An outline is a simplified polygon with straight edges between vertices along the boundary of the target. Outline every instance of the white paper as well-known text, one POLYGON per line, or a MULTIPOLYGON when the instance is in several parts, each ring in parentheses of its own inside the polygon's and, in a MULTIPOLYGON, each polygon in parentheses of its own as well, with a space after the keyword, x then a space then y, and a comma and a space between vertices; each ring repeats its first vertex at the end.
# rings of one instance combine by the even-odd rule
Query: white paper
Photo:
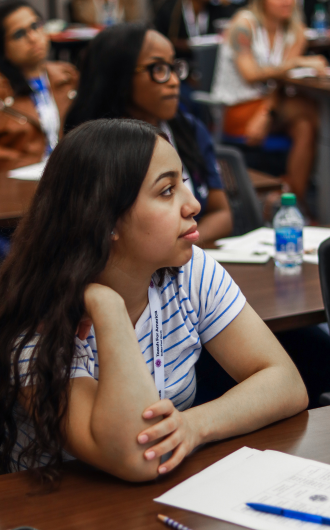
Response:
POLYGON ((13 170, 10 171, 8 176, 11 178, 23 180, 40 180, 46 164, 47 160, 45 161, 13 170))
POLYGON ((262 452, 244 448, 243 452, 238 451, 176 487, 154 500, 159 502, 258 530, 272 530, 301 528, 308 529, 316 528, 314 524, 258 512, 246 506, 247 502, 257 502, 330 517, 330 469, 329 465, 274 451, 266 451, 262 452))
MULTIPOLYGON (((217 260, 221 262, 242 263, 265 263, 269 258, 275 256, 275 234, 274 229, 263 227, 241 236, 220 239, 216 241, 216 245, 220 247, 218 252, 213 250, 205 250, 217 260), (268 259, 264 256, 268 254, 268 259)), ((318 249, 321 243, 326 239, 330 237, 330 229, 317 227, 304 227, 303 232, 303 246, 304 250, 303 261, 309 263, 318 264, 318 249)))

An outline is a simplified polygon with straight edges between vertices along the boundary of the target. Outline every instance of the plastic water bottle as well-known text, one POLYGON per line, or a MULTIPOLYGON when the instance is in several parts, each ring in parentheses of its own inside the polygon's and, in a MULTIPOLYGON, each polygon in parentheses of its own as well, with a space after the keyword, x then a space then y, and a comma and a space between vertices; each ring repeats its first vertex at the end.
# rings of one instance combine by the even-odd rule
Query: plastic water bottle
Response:
POLYGON ((296 206, 296 196, 291 193, 284 193, 281 198, 281 207, 274 218, 273 224, 275 231, 276 240, 275 263, 277 267, 293 269, 299 266, 303 260, 303 232, 304 220, 302 215, 296 206))
POLYGON ((319 37, 323 37, 326 36, 328 27, 328 18, 325 6, 324 5, 319 3, 320 4, 316 4, 314 13, 312 17, 311 23, 313 30, 314 28, 317 32, 319 37))

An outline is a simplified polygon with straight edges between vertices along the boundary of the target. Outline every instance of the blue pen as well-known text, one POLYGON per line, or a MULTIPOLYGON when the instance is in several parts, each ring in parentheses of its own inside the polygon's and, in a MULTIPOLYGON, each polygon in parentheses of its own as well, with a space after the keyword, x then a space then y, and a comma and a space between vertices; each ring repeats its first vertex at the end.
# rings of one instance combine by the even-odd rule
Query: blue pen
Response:
POLYGON ((283 517, 295 519, 307 522, 317 523, 318 524, 330 525, 330 518, 312 514, 282 508, 264 504, 254 503, 246 503, 246 505, 254 509, 254 510, 271 514, 283 516, 283 517))

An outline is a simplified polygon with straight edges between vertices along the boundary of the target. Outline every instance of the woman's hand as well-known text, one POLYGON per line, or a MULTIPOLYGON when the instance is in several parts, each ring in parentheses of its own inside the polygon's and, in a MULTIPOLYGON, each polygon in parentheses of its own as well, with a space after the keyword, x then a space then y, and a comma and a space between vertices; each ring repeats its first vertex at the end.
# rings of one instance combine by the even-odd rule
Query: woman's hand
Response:
POLYGON ((246 143, 251 146, 256 145, 260 145, 268 134, 270 127, 271 120, 270 116, 266 110, 262 109, 262 110, 257 112, 248 122, 246 126, 245 137, 246 135, 246 143))
POLYGON ((145 419, 149 419, 163 416, 163 420, 149 428, 141 432, 138 436, 138 443, 143 444, 159 440, 159 442, 146 450, 143 456, 149 461, 162 456, 173 450, 172 456, 163 464, 158 467, 158 471, 161 475, 175 468, 199 443, 197 435, 188 419, 186 412, 181 412, 177 410, 169 399, 164 399, 159 401, 145 410, 142 416, 145 419))
POLYGON ((299 56, 294 58, 291 68, 298 67, 303 67, 314 68, 316 71, 318 76, 326 76, 327 72, 326 68, 329 66, 327 61, 325 57, 321 55, 315 55, 311 56, 299 56))

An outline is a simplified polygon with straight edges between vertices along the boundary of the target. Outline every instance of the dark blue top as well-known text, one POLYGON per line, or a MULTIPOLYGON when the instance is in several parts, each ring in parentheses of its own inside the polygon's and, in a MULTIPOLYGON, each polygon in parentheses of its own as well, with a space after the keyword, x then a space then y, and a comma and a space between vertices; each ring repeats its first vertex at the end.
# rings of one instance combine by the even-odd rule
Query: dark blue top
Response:
POLYGON ((196 218, 197 219, 204 215, 207 203, 209 189, 223 189, 223 185, 221 181, 220 169, 217 161, 212 139, 204 124, 192 115, 187 113, 182 113, 191 126, 192 129, 201 154, 205 162, 206 172, 203 176, 205 180, 202 180, 197 172, 190 176, 193 184, 195 196, 201 205, 201 210, 199 214, 196 218))

